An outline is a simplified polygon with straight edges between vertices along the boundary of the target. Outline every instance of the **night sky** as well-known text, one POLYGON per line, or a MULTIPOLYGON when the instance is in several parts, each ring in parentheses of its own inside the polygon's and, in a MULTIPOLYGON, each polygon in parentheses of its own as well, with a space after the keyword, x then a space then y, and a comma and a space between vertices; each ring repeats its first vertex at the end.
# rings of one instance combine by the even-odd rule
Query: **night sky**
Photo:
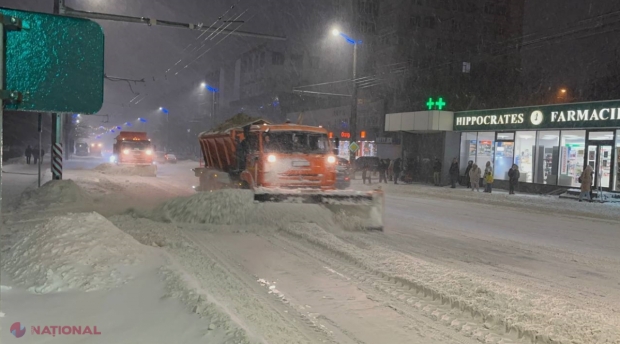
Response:
MULTIPOLYGON (((222 36, 207 42, 206 47, 198 52, 188 52, 185 47, 200 45, 207 34, 197 41, 200 31, 194 31, 107 21, 100 21, 106 36, 105 72, 111 76, 135 79, 145 79, 146 83, 132 83, 105 81, 105 99, 100 114, 111 114, 110 125, 118 124, 144 117, 155 120, 162 115, 156 110, 163 105, 172 113, 187 119, 198 113, 204 113, 208 95, 199 85, 208 71, 236 57, 241 53, 267 41, 261 39, 230 36, 215 47, 214 45, 222 36), (213 49, 196 61, 195 57, 208 48, 213 49), (195 60, 187 69, 178 67, 195 60), (179 66, 173 67, 181 59, 179 66), (172 72, 165 74, 170 67, 172 72)), ((210 25, 234 5, 223 19, 232 19, 243 13, 238 19, 246 21, 239 30, 286 36, 294 40, 305 29, 303 21, 314 20, 306 15, 312 7, 311 1, 293 0, 230 1, 180 0, 67 0, 66 5, 77 9, 136 16, 140 16, 210 25)), ((593 37, 551 40, 522 52, 525 86, 533 92, 550 92, 557 87, 568 87, 571 93, 578 93, 580 85, 592 76, 603 77, 618 64, 620 53, 619 23, 600 22, 609 27, 610 33, 593 37), (530 77, 539 77, 541 82, 527 83, 530 77), (544 77, 540 78, 540 71, 545 71, 544 77)), ((612 0, 530 0, 525 3, 524 38, 544 32, 561 32, 566 26, 579 24, 583 18, 594 17, 620 10, 620 2, 612 0)), ((0 6, 51 13, 53 0, 0 0, 0 6)), ((598 21, 584 22, 580 27, 595 26, 598 21)), ((101 118, 92 118, 93 125, 100 122, 101 118)), ((329 22, 329 12, 325 12, 324 20, 329 22)))

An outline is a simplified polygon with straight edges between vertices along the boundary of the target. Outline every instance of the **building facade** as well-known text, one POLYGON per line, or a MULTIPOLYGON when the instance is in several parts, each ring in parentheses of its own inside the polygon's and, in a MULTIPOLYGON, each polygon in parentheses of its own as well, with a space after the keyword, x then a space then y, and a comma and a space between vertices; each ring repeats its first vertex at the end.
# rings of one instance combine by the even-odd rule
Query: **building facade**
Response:
POLYGON ((620 100, 582 103, 575 103, 455 112, 434 111, 386 115, 386 131, 398 132, 403 136, 402 157, 412 165, 413 180, 425 182, 429 180, 428 163, 438 157, 444 164, 442 179, 445 185, 448 179, 447 165, 454 157, 460 161, 461 176, 464 176, 469 160, 483 167, 489 162, 493 168, 495 185, 507 186, 509 168, 514 164, 519 165, 521 190, 544 193, 580 187, 579 179, 586 165, 590 165, 594 171, 593 188, 606 192, 620 192, 620 100))
POLYGON ((518 99, 520 68, 521 64, 519 50, 523 27, 524 0, 387 0, 381 2, 377 43, 373 49, 375 53, 374 68, 379 75, 385 75, 383 82, 384 87, 378 87, 378 91, 384 94, 389 101, 389 112, 395 112, 425 109, 425 99, 442 96, 449 101, 451 111, 465 110, 469 108, 488 108, 515 103, 518 99))

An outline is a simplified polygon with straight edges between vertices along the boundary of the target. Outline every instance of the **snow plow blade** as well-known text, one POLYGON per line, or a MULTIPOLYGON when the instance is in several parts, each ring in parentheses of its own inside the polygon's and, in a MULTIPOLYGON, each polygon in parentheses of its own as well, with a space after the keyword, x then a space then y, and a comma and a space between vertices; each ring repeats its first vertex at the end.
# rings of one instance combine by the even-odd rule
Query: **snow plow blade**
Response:
POLYGON ((383 231, 384 194, 382 190, 375 190, 367 192, 347 191, 297 192, 293 191, 289 192, 256 192, 254 195, 254 201, 261 202, 291 203, 310 204, 320 204, 336 214, 342 214, 349 217, 356 218, 364 229, 383 231))

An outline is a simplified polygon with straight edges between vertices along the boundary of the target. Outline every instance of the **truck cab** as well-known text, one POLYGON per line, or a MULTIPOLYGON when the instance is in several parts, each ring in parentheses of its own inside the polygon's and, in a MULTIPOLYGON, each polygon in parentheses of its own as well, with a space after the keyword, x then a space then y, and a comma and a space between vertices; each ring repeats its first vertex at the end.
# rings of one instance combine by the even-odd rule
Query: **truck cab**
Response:
POLYGON ((118 164, 147 165, 152 165, 154 152, 153 147, 145 132, 125 132, 121 131, 115 139, 116 141, 113 147, 113 155, 111 159, 114 162, 118 164))

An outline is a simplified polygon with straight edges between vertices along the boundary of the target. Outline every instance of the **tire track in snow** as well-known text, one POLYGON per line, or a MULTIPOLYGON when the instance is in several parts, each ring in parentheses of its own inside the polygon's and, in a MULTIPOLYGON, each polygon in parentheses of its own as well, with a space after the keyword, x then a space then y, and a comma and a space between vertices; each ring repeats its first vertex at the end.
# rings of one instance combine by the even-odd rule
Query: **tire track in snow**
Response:
POLYGON ((307 330, 293 319, 293 315, 287 312, 290 308, 279 305, 259 290, 260 286, 251 275, 243 272, 237 267, 230 264, 205 241, 200 239, 196 233, 187 230, 179 232, 187 241, 197 245, 206 256, 234 282, 228 283, 229 287, 244 296, 239 301, 244 305, 239 305, 247 314, 239 314, 257 326, 269 343, 314 343, 317 339, 321 342, 330 342, 334 343, 320 327, 314 324, 306 318, 301 320, 311 329, 307 330), (248 302, 255 305, 249 308, 248 302), (268 321, 256 321, 261 318, 268 321))
MULTIPOLYGON (((475 306, 460 301, 455 298, 445 296, 433 289, 417 283, 411 280, 401 278, 371 267, 348 252, 335 249, 328 244, 303 233, 303 229, 282 228, 283 232, 295 241, 289 240, 289 245, 296 246, 299 250, 304 250, 304 246, 311 245, 315 251, 317 247, 324 252, 320 255, 314 254, 316 258, 379 290, 390 297, 392 301, 397 302, 405 308, 412 306, 436 321, 440 321, 454 329, 485 343, 501 343, 524 342, 530 343, 553 344, 562 343, 548 335, 524 328, 519 325, 511 324, 486 312, 482 312, 475 306)), ((307 253, 311 254, 312 250, 305 249, 307 253)))

